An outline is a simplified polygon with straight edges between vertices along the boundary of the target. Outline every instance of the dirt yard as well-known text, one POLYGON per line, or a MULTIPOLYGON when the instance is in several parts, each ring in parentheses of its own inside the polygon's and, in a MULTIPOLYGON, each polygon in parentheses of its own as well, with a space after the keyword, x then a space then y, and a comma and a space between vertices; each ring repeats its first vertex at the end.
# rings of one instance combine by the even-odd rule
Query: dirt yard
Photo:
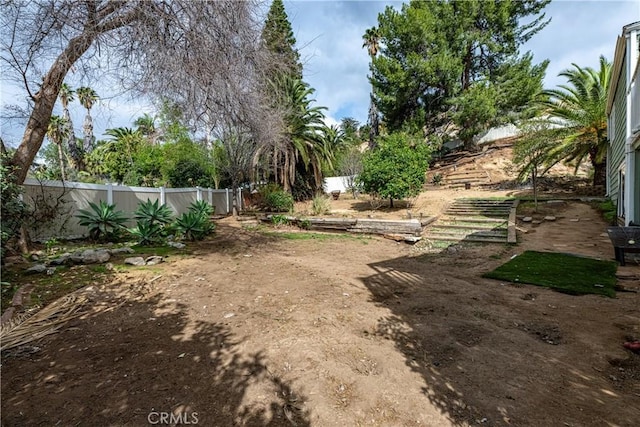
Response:
MULTIPOLYGON (((640 293, 619 291, 616 299, 594 296, 570 296, 532 285, 514 285, 480 277, 525 249, 568 252, 613 259, 613 249, 605 233, 606 225, 591 206, 579 202, 544 206, 544 213, 556 215, 556 221, 534 225, 520 224, 519 245, 456 246, 438 253, 424 252, 417 247, 378 238, 333 237, 325 239, 293 240, 242 228, 232 219, 221 220, 214 238, 196 246, 189 257, 172 257, 158 266, 114 274, 112 282, 82 290, 89 299, 85 315, 68 323, 60 332, 2 355, 2 426, 138 426, 160 424, 218 426, 358 426, 467 426, 636 426, 640 421, 640 357, 621 347, 626 340, 640 339, 640 293)), ((631 290, 640 291, 640 265, 620 266, 620 284, 631 290)), ((437 213, 452 195, 435 190, 418 209, 426 215, 437 213)))

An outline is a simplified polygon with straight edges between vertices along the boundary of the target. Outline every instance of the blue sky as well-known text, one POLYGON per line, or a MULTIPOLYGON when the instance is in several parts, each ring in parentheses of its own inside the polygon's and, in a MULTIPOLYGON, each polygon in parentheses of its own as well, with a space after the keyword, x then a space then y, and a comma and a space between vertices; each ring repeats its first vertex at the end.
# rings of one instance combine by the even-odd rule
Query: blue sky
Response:
MULTIPOLYGON (((351 117, 365 123, 368 108, 370 87, 367 78, 369 59, 367 52, 362 47, 362 35, 367 28, 377 25, 377 15, 389 4, 399 9, 401 2, 378 1, 319 1, 285 0, 284 4, 293 28, 304 65, 305 80, 316 90, 315 96, 318 105, 327 107, 327 123, 335 123, 344 117, 351 117)), ((556 74, 576 63, 581 66, 597 67, 599 55, 604 55, 612 62, 616 39, 624 25, 640 20, 640 0, 620 0, 580 1, 554 0, 545 10, 547 16, 552 18, 551 23, 524 46, 521 51, 532 51, 536 63, 548 58, 550 62, 545 80, 545 87, 550 88, 565 82, 556 74)), ((131 125, 134 119, 150 109, 143 103, 118 94, 111 89, 88 82, 103 98, 95 109, 94 129, 99 139, 105 128, 131 125)), ((1 132, 6 142, 16 144, 20 138, 22 129, 16 124, 10 128, 3 123, 1 132)), ((15 89, 2 84, 2 103, 21 96, 15 89)), ((77 104, 72 113, 75 126, 80 135, 84 112, 77 104)))

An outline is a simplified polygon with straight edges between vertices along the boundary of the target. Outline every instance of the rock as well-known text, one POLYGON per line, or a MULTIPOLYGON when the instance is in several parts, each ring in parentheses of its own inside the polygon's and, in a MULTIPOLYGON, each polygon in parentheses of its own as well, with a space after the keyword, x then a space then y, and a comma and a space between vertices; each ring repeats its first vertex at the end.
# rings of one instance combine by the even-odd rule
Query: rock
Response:
POLYGON ((82 252, 82 263, 84 264, 103 263, 109 261, 110 255, 108 250, 93 250, 89 249, 82 252))
POLYGON ((145 264, 148 265, 155 265, 160 263, 164 261, 164 258, 160 256, 150 256, 145 260, 145 264))
POLYGON ((49 275, 53 275, 55 273, 56 269, 56 267, 49 267, 48 269, 47 267, 46 274, 49 275))
POLYGON ((581 220, 577 218, 573 218, 575 219, 571 219, 568 221, 573 222, 578 222, 581 220))
POLYGON ((565 201, 561 200, 549 200, 545 203, 553 205, 564 205, 565 203, 565 201))
POLYGON ((537 225, 542 223, 542 221, 536 220, 532 220, 531 222, 532 224, 536 224, 537 225))
POLYGON ((63 265, 69 263, 71 263, 71 253, 65 253, 60 256, 50 261, 49 264, 52 265, 56 266, 63 265))
POLYGON ((129 257, 124 260, 124 263, 127 264, 137 266, 142 266, 146 265, 145 261, 143 257, 129 257))
POLYGON ((110 254, 113 255, 126 253, 127 254, 132 254, 136 252, 131 248, 129 247, 120 247, 122 248, 109 249, 110 254))
POLYGON ((76 252, 72 254, 71 253, 70 259, 72 263, 79 264, 83 263, 83 253, 81 252, 76 252))
POLYGON ((453 246, 449 246, 448 248, 447 246, 447 252, 453 254, 457 253, 457 249, 453 246))
POLYGON ((545 216, 544 219, 546 221, 555 221, 556 219, 556 217, 554 216, 545 216))
POLYGON ((115 268, 113 263, 109 262, 105 264, 105 266, 106 270, 111 271, 115 270, 113 269, 115 268))
POLYGON ((27 273, 35 274, 36 273, 43 273, 47 271, 47 269, 46 265, 42 264, 37 264, 27 269, 26 270, 27 273))
POLYGON ((532 222, 533 218, 531 217, 527 217, 529 216, 522 218, 522 221, 525 222, 532 222))
POLYGON ((186 248, 185 247, 186 245, 182 243, 178 242, 168 242, 168 245, 175 248, 180 249, 186 248))

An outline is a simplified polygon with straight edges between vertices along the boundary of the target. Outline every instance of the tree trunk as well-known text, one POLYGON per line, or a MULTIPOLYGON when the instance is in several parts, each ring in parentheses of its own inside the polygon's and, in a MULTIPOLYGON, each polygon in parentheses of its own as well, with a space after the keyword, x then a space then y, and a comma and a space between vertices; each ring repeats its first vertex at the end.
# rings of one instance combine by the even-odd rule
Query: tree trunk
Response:
POLYGON ((390 208, 393 208, 394 206, 393 202, 393 198, 390 198, 390 208))
POLYGON ((597 160, 597 148, 593 147, 589 152, 589 156, 594 171, 593 180, 593 186, 606 186, 606 163, 607 159, 600 161, 597 160))
POLYGON ((54 105, 57 99, 60 88, 66 75, 73 64, 88 50, 97 34, 90 30, 70 40, 66 48, 57 58, 43 79, 40 89, 35 95, 33 110, 28 120, 22 140, 13 157, 12 162, 16 167, 16 184, 22 184, 26 178, 30 167, 43 142, 54 105))
POLYGON ((66 177, 64 161, 64 157, 63 152, 62 145, 60 142, 59 144, 55 144, 57 145, 58 153, 58 158, 61 176, 62 181, 66 181, 66 177))

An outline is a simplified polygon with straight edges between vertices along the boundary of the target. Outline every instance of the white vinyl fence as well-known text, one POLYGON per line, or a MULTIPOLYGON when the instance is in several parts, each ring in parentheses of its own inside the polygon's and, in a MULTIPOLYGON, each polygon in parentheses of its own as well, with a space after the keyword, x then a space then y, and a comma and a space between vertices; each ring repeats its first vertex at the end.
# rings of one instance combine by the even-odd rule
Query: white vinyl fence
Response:
MULTIPOLYGON (((215 207, 215 214, 225 215, 231 213, 233 208, 233 192, 229 189, 216 189, 195 187, 191 188, 173 188, 133 187, 109 184, 105 185, 55 181, 40 181, 28 178, 23 185, 24 191, 23 200, 30 205, 38 204, 40 207, 44 204, 51 206, 57 203, 60 209, 55 221, 48 224, 37 224, 30 230, 32 240, 44 240, 50 238, 65 238, 80 237, 87 234, 87 227, 80 226, 75 216, 79 209, 90 209, 89 202, 97 204, 101 201, 116 205, 116 210, 121 211, 129 218, 127 226, 131 227, 135 226, 134 214, 140 202, 159 200, 159 204, 165 204, 173 211, 174 215, 179 215, 187 211, 190 204, 199 200, 204 200, 215 207)), ((239 189, 237 200, 237 207, 242 210, 242 193, 239 189)))

